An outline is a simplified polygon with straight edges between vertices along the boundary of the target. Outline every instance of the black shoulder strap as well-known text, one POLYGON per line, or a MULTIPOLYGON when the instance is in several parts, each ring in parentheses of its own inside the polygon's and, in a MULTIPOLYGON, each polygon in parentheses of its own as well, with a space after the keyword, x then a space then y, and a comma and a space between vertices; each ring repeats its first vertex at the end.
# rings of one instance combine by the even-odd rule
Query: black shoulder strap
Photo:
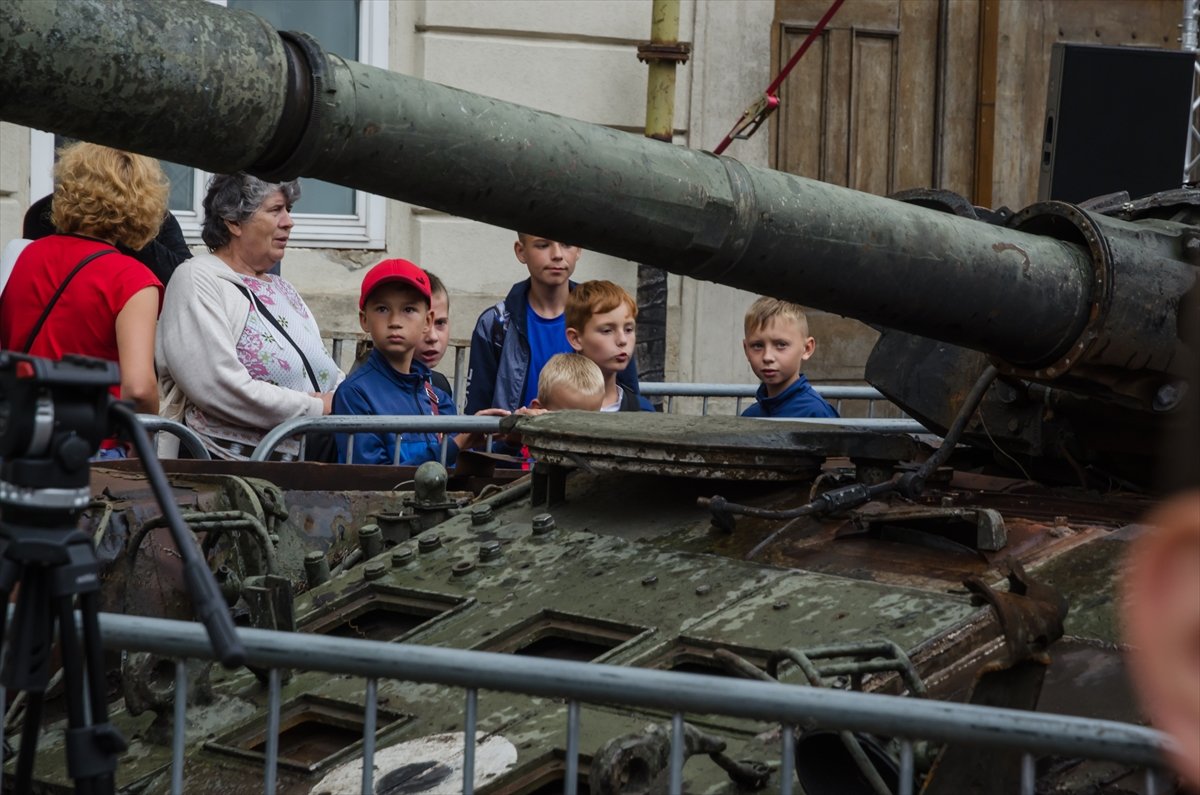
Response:
POLYGON ((280 333, 292 346, 299 354, 306 372, 315 392, 322 392, 321 387, 313 369, 304 353, 275 317, 250 289, 240 282, 233 283, 247 295, 258 310, 280 333))
POLYGON ((495 306, 497 313, 497 317, 492 329, 492 343, 498 361, 501 355, 510 320, 505 303, 502 299, 495 306))
POLYGON ((621 398, 619 411, 624 412, 640 411, 641 409, 636 394, 623 386, 618 384, 618 388, 621 393, 621 398))
POLYGON ((74 276, 85 266, 93 260, 110 253, 117 253, 115 249, 105 249, 93 253, 82 259, 67 275, 43 310, 28 336, 22 349, 22 353, 28 353, 53 308, 74 276))

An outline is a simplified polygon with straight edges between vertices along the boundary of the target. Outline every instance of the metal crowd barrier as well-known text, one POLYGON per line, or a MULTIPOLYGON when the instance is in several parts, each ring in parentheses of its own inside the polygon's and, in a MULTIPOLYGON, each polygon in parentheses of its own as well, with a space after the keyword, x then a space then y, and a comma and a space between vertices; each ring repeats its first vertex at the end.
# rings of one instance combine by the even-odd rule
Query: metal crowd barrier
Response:
MULTIPOLYGON (((682 792, 684 714, 718 714, 781 724, 780 793, 793 792, 795 725, 864 732, 901 740, 901 782, 897 795, 912 795, 915 740, 947 742, 1023 752, 1021 795, 1034 795, 1034 753, 1111 760, 1146 768, 1145 793, 1156 795, 1159 769, 1172 739, 1152 729, 1120 722, 850 691, 476 651, 241 628, 248 665, 269 669, 264 791, 272 795, 276 789, 281 696, 280 669, 293 668, 365 677, 362 793, 372 793, 377 683, 381 678, 464 688, 464 763, 462 793, 473 793, 478 691, 486 689, 568 700, 565 793, 577 793, 580 704, 617 704, 670 711, 673 715, 669 792, 682 792)), ((105 648, 150 652, 176 659, 172 792, 183 792, 187 659, 214 659, 203 627, 196 623, 113 614, 99 615, 105 648)))
MULTIPOLYGON (((358 432, 367 432, 393 434, 398 438, 405 432, 430 433, 443 433, 440 460, 446 462, 450 434, 466 432, 470 433, 493 434, 498 432, 501 418, 490 416, 474 416, 380 415, 376 416, 330 416, 297 418, 278 425, 265 435, 250 457, 251 461, 267 461, 281 442, 291 437, 311 431, 352 434, 358 432)), ((870 429, 880 432, 907 433, 928 433, 927 429, 919 423, 910 419, 866 418, 808 418, 803 421, 814 424, 870 429)), ((353 459, 354 438, 351 434, 347 444, 347 458, 353 459)), ((400 446, 396 443, 392 463, 399 464, 400 446)), ((761 418, 765 421, 786 421, 786 418, 761 418)), ((304 460, 304 446, 301 442, 300 460, 304 460)))
MULTIPOLYGON (((758 384, 668 382, 642 382, 639 386, 642 394, 648 397, 667 397, 666 412, 675 411, 675 397, 702 397, 701 415, 708 415, 710 407, 710 398, 730 398, 735 400, 735 413, 740 415, 744 400, 755 397, 758 384)), ((877 403, 891 404, 875 387, 856 385, 836 385, 814 384, 814 389, 834 405, 838 412, 842 413, 842 401, 867 401, 867 418, 875 418, 877 403)), ((450 379, 456 404, 461 412, 465 404, 465 391, 469 343, 451 343, 446 354, 454 362, 450 379)), ((353 359, 343 364, 347 342, 353 348, 362 335, 355 334, 346 336, 336 335, 329 337, 333 360, 348 371, 353 359)))
POLYGON ((348 373, 349 364, 343 366, 343 358, 345 354, 345 344, 349 341, 352 345, 357 343, 358 335, 346 336, 336 335, 330 337, 331 343, 331 357, 338 366, 348 373))
POLYGON ((149 433, 166 432, 176 436, 187 449, 194 459, 210 460, 211 456, 199 435, 184 424, 155 415, 145 414, 138 414, 138 420, 149 433))
MULTIPOLYGON (((741 414, 743 400, 755 397, 758 388, 757 384, 736 384, 669 382, 642 382, 640 386, 641 393, 648 397, 667 397, 666 412, 671 413, 674 409, 674 398, 679 397, 699 397, 703 399, 701 414, 708 415, 710 398, 735 398, 735 413, 741 414)), ((875 418, 876 402, 889 402, 883 394, 873 387, 868 386, 815 384, 812 388, 842 412, 842 400, 867 401, 867 418, 875 418)))
MULTIPOLYGON (((254 450, 250 461, 268 461, 277 445, 290 437, 310 431, 353 434, 357 432, 390 433, 397 436, 393 464, 399 464, 400 445, 399 438, 405 432, 444 433, 441 445, 441 462, 445 463, 451 434, 467 432, 491 434, 499 431, 500 418, 491 416, 469 416, 447 415, 439 416, 382 415, 378 416, 330 416, 298 418, 283 423, 266 434, 254 450)), ((351 434, 347 443, 347 458, 352 460, 354 439, 351 434)), ((304 451, 302 443, 300 457, 303 461, 304 451)))

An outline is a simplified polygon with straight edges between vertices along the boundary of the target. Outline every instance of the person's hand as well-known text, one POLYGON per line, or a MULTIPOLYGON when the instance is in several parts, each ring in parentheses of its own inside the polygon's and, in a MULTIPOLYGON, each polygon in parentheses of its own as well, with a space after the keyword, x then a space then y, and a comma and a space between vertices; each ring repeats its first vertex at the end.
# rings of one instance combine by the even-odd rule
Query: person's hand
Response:
POLYGON ((517 415, 524 416, 536 416, 549 413, 549 409, 528 407, 522 407, 513 412, 517 415))
MULTIPOLYGON (((475 448, 485 446, 487 434, 476 432, 474 433, 460 433, 455 438, 455 442, 460 450, 475 448)), ((487 408, 477 412, 472 416, 491 416, 502 417, 509 416, 512 412, 502 408, 487 408)))
POLYGON ((334 396, 334 392, 323 392, 325 393, 309 392, 310 395, 321 399, 323 404, 322 415, 328 415, 332 413, 332 405, 334 396))
POLYGON ((1191 489, 1166 500, 1145 522, 1147 529, 1132 544, 1126 561, 1122 606, 1126 641, 1131 649, 1126 657, 1131 680, 1141 698, 1142 706, 1155 726, 1176 739, 1170 757, 1176 769, 1193 787, 1200 787, 1200 679, 1197 675, 1197 640, 1200 636, 1200 489, 1191 489))

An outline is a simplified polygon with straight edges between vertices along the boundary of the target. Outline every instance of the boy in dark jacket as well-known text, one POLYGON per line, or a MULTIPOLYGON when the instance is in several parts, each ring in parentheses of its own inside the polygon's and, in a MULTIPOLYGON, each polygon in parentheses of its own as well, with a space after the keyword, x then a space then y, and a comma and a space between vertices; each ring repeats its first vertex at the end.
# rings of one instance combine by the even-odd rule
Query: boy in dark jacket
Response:
POLYGON ((425 271, 430 281, 432 320, 414 354, 414 359, 432 370, 431 377, 433 385, 453 397, 453 390, 447 378, 436 369, 446 353, 450 338, 449 295, 444 283, 433 272, 425 271))
POLYGON ((796 304, 764 296, 756 301, 746 313, 744 349, 752 370, 762 382, 756 396, 757 402, 741 413, 744 417, 838 417, 836 410, 814 390, 801 372, 802 366, 815 352, 815 339, 809 335, 807 320, 802 308, 796 304))
MULTIPOLYGON (((576 285, 569 280, 582 253, 579 247, 519 232, 514 247, 516 258, 529 270, 529 278, 514 285, 506 298, 481 313, 472 335, 465 408, 466 415, 492 407, 514 411, 530 404, 535 397, 541 368, 555 354, 573 352, 567 340, 564 313, 568 297, 576 285)), ((636 363, 632 360, 619 380, 627 390, 638 393, 636 363)))
MULTIPOLYGON (((398 258, 378 263, 364 277, 360 295, 360 326, 372 337, 373 349, 365 362, 342 382, 335 394, 332 413, 336 415, 456 415, 455 406, 449 395, 431 384, 431 370, 413 356, 433 320, 430 305, 430 283, 426 274, 413 263, 398 258)), ((437 433, 401 433, 398 452, 395 433, 354 433, 352 463, 416 465, 439 458, 441 441, 437 433)), ((348 434, 338 434, 337 441, 340 462, 348 462, 348 434)), ((459 449, 455 439, 448 444, 447 464, 454 460, 459 449)))

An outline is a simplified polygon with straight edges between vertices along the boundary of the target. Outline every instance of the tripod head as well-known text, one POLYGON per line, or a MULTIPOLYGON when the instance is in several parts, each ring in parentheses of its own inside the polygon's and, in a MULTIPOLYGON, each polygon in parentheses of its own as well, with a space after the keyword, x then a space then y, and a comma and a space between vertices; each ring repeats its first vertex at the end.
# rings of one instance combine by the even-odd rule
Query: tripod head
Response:
POLYGON ((4 351, 0 355, 0 504, 18 509, 82 511, 89 503, 89 462, 107 433, 109 388, 120 382, 117 364, 71 354, 57 361, 4 351))

